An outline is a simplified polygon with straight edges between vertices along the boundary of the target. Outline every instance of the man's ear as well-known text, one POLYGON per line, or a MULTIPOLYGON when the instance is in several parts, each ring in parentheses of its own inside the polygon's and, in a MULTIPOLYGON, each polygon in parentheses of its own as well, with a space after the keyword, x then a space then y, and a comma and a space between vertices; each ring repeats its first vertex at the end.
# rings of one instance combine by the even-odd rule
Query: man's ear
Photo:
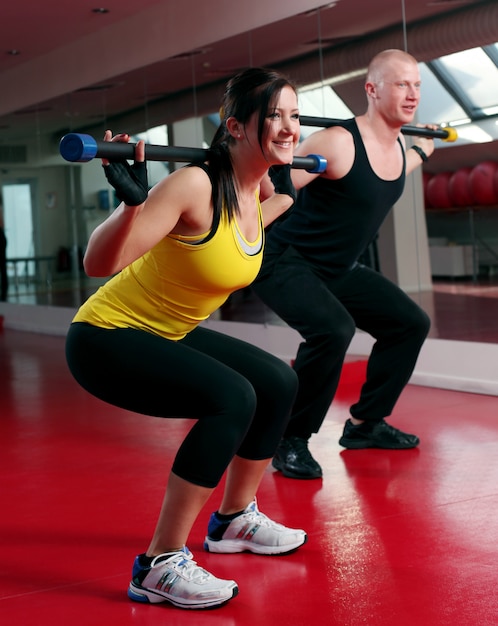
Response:
POLYGON ((377 98, 377 86, 375 83, 368 81, 370 82, 366 82, 365 86, 365 90, 368 97, 373 98, 377 98))

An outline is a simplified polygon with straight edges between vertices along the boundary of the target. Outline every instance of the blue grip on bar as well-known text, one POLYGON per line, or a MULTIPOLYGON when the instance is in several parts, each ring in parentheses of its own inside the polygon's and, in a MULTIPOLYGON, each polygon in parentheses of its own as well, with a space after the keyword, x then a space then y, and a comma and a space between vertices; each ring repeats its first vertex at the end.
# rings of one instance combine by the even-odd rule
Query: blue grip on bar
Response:
POLYGON ((73 162, 87 162, 93 159, 97 153, 97 142, 92 136, 84 134, 74 133, 68 133, 60 140, 59 151, 65 160, 73 162))

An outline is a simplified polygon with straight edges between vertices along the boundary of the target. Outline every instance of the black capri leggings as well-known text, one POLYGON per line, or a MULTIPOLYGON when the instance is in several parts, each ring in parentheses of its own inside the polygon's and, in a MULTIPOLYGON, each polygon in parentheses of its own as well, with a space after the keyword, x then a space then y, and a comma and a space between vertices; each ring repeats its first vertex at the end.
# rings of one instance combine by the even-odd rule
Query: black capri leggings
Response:
POLYGON ((72 323, 65 342, 67 363, 76 381, 91 394, 110 404, 139 413, 159 417, 192 418, 197 420, 177 452, 172 469, 176 475, 192 483, 211 488, 216 486, 234 455, 253 460, 271 459, 286 427, 297 390, 297 377, 293 370, 280 359, 248 343, 205 328, 197 328, 180 341, 171 341, 148 332, 134 329, 104 329, 84 323, 72 323))

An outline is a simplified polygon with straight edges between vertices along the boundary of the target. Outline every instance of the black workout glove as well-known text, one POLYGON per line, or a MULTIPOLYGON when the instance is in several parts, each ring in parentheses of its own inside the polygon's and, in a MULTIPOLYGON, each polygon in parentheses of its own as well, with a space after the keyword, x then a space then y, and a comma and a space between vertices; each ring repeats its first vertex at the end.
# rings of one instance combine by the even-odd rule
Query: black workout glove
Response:
POLYGON ((148 187, 147 168, 145 162, 135 162, 131 165, 125 160, 110 161, 108 165, 103 166, 105 175, 108 181, 115 190, 117 198, 129 206, 137 206, 143 203, 147 199, 148 193, 148 187))
POLYGON ((297 193, 291 179, 291 165, 287 164, 285 165, 274 165, 269 168, 268 173, 273 184, 276 193, 289 195, 295 203, 297 197, 297 193))

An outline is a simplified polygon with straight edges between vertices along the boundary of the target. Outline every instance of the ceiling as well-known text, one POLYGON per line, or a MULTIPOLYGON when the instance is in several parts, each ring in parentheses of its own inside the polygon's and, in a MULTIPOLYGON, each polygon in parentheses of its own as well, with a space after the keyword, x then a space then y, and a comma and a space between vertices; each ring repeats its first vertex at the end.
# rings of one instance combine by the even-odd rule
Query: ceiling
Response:
MULTIPOLYGON (((261 65, 291 69, 301 63, 301 73, 296 69, 300 81, 329 78, 334 69, 324 62, 324 55, 336 50, 335 71, 340 72, 340 56, 352 59, 358 48, 369 41, 395 41, 387 47, 406 47, 420 60, 429 60, 435 41, 417 42, 417 51, 412 47, 410 37, 416 37, 416 28, 436 20, 441 24, 455 14, 482 6, 495 5, 495 0, 338 0, 325 4, 308 0, 286 0, 273 6, 265 0, 230 0, 110 0, 69 2, 65 0, 25 0, 2 7, 0 65, 0 145, 32 140, 37 135, 59 137, 69 131, 100 132, 106 127, 136 132, 152 126, 214 111, 225 80, 240 68, 261 65)), ((353 82, 344 86, 350 108, 358 114, 365 103, 363 90, 353 82)), ((450 46, 454 52, 461 43, 454 41, 450 46)))

